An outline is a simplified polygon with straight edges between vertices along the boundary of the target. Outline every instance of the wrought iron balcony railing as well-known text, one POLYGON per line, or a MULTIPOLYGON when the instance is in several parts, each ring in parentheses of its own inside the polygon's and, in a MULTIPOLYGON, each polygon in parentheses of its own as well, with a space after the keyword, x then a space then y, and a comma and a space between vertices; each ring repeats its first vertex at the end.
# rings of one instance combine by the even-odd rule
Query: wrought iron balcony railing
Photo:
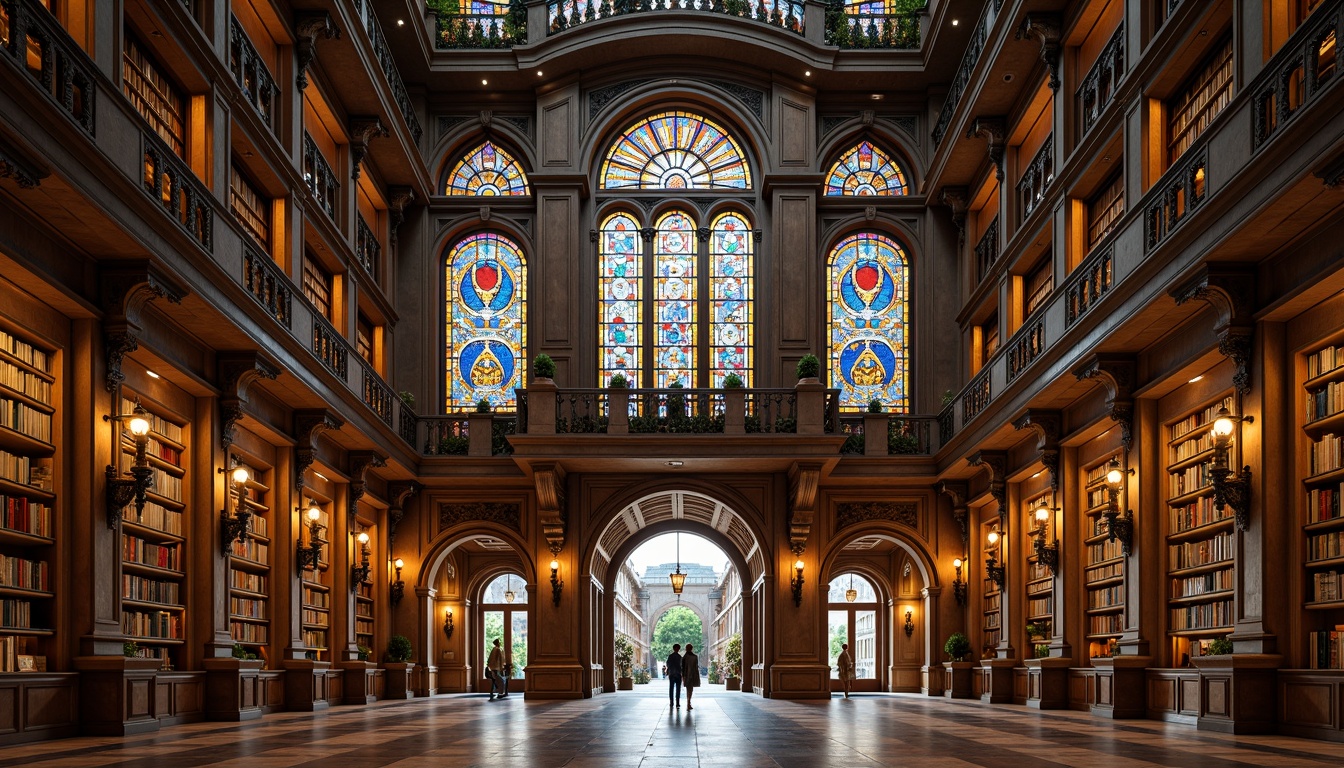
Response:
POLYGON ((1083 80, 1077 94, 1081 116, 1082 136, 1087 134, 1113 100, 1119 83, 1123 79, 1125 72, 1125 26, 1123 20, 1083 80))
POLYGON ((303 172, 305 182, 314 199, 331 220, 336 222, 336 208, 338 192, 340 185, 326 158, 318 148, 310 135, 305 130, 303 145, 303 172))
POLYGON ((18 66, 25 70, 80 128, 91 136, 95 134, 96 67, 85 53, 43 5, 33 0, 3 0, 0 4, 0 50, 18 66))
POLYGON ((937 121, 931 135, 935 149, 939 146, 947 131, 968 85, 972 74, 981 57, 988 39, 988 35, 997 17, 1001 4, 1000 0, 987 3, 977 23, 950 87, 937 121))
POLYGON ((206 251, 213 251, 213 230, 214 216, 210 192, 196 177, 189 167, 152 131, 142 129, 143 168, 142 188, 206 251))
POLYGON ((423 131, 415 112, 414 107, 374 12, 372 0, 355 0, 356 11, 364 26, 380 68, 384 74, 397 107, 408 127, 414 142, 419 144, 423 131))
POLYGON ((275 104, 279 91, 274 78, 235 16, 230 15, 229 66, 234 79, 246 96, 248 101, 271 131, 276 132, 278 125, 275 104))
POLYGON ((381 252, 381 244, 369 225, 362 215, 357 214, 357 225, 355 249, 355 255, 361 266, 368 274, 376 280, 378 275, 377 269, 381 252))
POLYGON ((754 20, 802 34, 804 26, 804 3, 793 0, 560 0, 549 4, 547 34, 552 35, 591 21, 617 16, 664 11, 697 11, 722 14, 754 20))

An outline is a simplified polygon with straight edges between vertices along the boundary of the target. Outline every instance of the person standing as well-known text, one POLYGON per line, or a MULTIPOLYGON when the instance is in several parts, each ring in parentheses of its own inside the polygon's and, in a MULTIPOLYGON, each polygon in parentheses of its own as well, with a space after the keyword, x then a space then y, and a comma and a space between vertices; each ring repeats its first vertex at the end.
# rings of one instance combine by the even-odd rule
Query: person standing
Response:
POLYGON ((504 663, 503 652, 501 648, 499 639, 494 639, 493 647, 487 662, 487 673, 491 680, 491 689, 490 700, 496 700, 496 689, 501 691, 498 698, 502 699, 508 695, 507 682, 502 675, 502 671, 504 663))
POLYGON ((855 677, 855 665, 853 657, 849 650, 849 645, 846 643, 842 645, 842 650, 837 659, 838 675, 843 687, 845 699, 849 699, 853 681, 855 677))
POLYGON ((680 708, 680 692, 682 684, 682 657, 680 653, 681 644, 674 644, 671 654, 666 658, 665 669, 669 684, 669 699, 670 707, 680 708))
POLYGON ((687 706, 688 711, 692 710, 691 702, 694 689, 700 686, 701 682, 699 668, 698 657, 693 650, 693 645, 687 643, 686 652, 682 658, 682 670, 683 684, 686 690, 687 706))

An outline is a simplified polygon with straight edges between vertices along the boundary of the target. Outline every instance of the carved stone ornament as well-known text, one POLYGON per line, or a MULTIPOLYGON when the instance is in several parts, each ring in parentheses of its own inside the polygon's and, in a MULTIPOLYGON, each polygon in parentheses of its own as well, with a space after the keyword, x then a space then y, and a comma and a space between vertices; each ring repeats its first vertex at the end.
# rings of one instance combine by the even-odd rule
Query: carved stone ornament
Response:
POLYGON ((42 179, 46 178, 50 175, 50 171, 43 169, 6 143, 0 141, 0 178, 13 178, 20 188, 29 189, 39 186, 42 179))
POLYGON ((389 483, 388 488, 389 505, 388 514, 388 535, 389 549, 395 541, 398 527, 404 517, 405 506, 412 496, 418 493, 422 487, 419 483, 413 481, 389 483))
POLYGON ((567 531, 567 512, 565 494, 565 481, 566 473, 563 467, 555 463, 540 463, 533 465, 533 476, 538 506, 539 519, 550 550, 553 554, 558 554, 564 545, 567 531))
POLYGON ((154 299, 164 299, 176 305, 189 294, 188 288, 149 260, 108 262, 98 273, 102 304, 105 312, 104 329, 106 360, 105 389, 115 393, 125 379, 121 369, 125 355, 137 349, 142 310, 154 299))
POLYGON ((912 502, 906 503, 880 502, 857 502, 836 504, 836 531, 841 530, 852 525, 872 521, 889 521, 917 529, 919 520, 918 505, 912 502))
POLYGON ((964 245, 966 233, 966 218, 968 210, 969 196, 969 189, 964 186, 942 187, 940 197, 940 201, 951 210, 953 223, 958 233, 958 250, 964 245))
POLYGON ((954 520, 959 524, 963 545, 969 542, 968 512, 967 504, 969 495, 968 482, 945 480, 937 484, 936 489, 939 493, 948 496, 951 502, 954 520))
POLYGON ((478 116, 479 125, 484 129, 488 129, 492 123, 493 117, 493 110, 481 110, 478 116))
POLYGON ((860 111, 860 121, 862 125, 869 127, 873 125, 876 115, 875 110, 868 109, 860 111))
POLYGON ((1002 452, 981 450, 968 457, 967 461, 973 466, 980 466, 989 470, 989 492, 996 502, 1000 518, 1006 518, 1008 513, 1006 502, 1006 473, 1007 461, 1006 454, 1002 452))
POLYGON ((415 193, 412 187, 406 186, 393 186, 388 188, 388 194, 390 221, 390 245, 394 250, 397 246, 398 230, 405 218, 405 210, 415 199, 415 193))
POLYGON ((1059 460, 1059 442, 1062 426, 1062 417, 1059 412, 1037 409, 1028 409, 1012 423, 1016 430, 1029 429, 1037 435, 1037 449, 1040 454, 1042 464, 1048 472, 1051 489, 1057 491, 1059 486, 1058 470, 1059 460))
POLYGON ((352 164, 352 180, 359 180, 362 162, 367 155, 369 144, 375 137, 385 137, 389 135, 388 129, 383 125, 379 116, 356 116, 350 118, 349 124, 351 160, 352 164))
POLYGON ((789 511, 789 535, 791 551, 796 555, 801 555, 804 550, 816 515, 819 495, 819 483, 822 465, 814 462, 797 462, 790 468, 789 477, 790 484, 789 511))
POLYGON ((297 61, 297 86, 301 92, 308 86, 308 69, 315 60, 317 51, 317 42, 319 38, 330 40, 340 38, 340 31, 327 11, 305 11, 295 14, 295 46, 297 61))
POLYGON ((294 437, 296 441, 295 458, 295 486, 300 492, 305 485, 304 475, 316 460, 316 448, 318 436, 324 431, 341 429, 345 422, 334 413, 325 409, 306 409, 294 411, 294 437))
POLYGON ((490 206, 479 206, 478 216, 482 222, 486 222, 490 221, 492 214, 490 206))
POLYGON ((972 122, 967 133, 967 138, 984 137, 987 141, 987 148, 989 158, 994 167, 996 179, 1002 183, 1004 176, 1004 157, 1007 136, 1006 119, 1001 116, 976 116, 972 122))
POLYGON ((864 216, 866 221, 871 222, 875 220, 877 215, 877 210, 875 206, 866 206, 864 210, 864 216))
POLYGON ((1077 380, 1096 379, 1106 388, 1110 418, 1120 426, 1122 431, 1122 443, 1126 453, 1131 450, 1133 442, 1133 405, 1132 394, 1136 381, 1137 363, 1134 357, 1128 355, 1103 353, 1095 355, 1073 371, 1077 380))
POLYGON ((367 471, 372 468, 386 467, 386 456, 374 451, 351 451, 348 456, 350 482, 348 491, 347 508, 347 523, 349 528, 353 529, 358 510, 358 504, 365 494, 367 489, 367 471))
POLYGON ((1061 47, 1062 23, 1059 14, 1035 11, 1027 13, 1015 36, 1019 40, 1030 36, 1041 44, 1041 57, 1049 70, 1049 85, 1052 91, 1058 91, 1060 86, 1059 68, 1061 47))
POLYGON ((443 531, 464 522, 487 522, 496 524, 521 532, 521 508, 519 504, 513 503, 485 502, 473 503, 443 503, 439 505, 438 530, 443 531))
POLYGON ((1205 263, 1191 278, 1169 291, 1178 306, 1194 299, 1203 300, 1213 308, 1218 315, 1215 328, 1219 340, 1218 351, 1234 363, 1233 383, 1239 394, 1248 394, 1251 387, 1251 358, 1254 323, 1255 277, 1253 269, 1242 264, 1205 263))
POLYGON ((245 407, 248 402, 248 390, 251 384, 260 379, 275 380, 281 372, 279 367, 256 351, 222 352, 216 355, 216 370, 221 393, 219 404, 221 423, 221 447, 226 453, 236 439, 237 425, 244 415, 245 407))

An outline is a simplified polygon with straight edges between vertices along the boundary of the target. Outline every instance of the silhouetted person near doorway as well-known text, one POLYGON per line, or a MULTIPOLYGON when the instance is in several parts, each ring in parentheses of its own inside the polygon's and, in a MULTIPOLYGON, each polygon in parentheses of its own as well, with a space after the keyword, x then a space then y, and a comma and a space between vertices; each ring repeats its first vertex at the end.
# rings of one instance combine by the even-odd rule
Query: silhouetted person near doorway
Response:
POLYGON ((497 687, 500 691, 499 699, 508 696, 507 681, 501 673, 505 663, 499 639, 495 639, 487 663, 487 673, 491 680, 491 689, 490 700, 495 700, 497 687))
POLYGON ((846 643, 842 645, 842 650, 837 659, 838 675, 843 687, 845 697, 849 699, 853 681, 855 677, 855 664, 852 655, 849 650, 849 645, 846 643))
POLYGON ((688 711, 694 709, 691 705, 693 690, 701 685, 698 658, 694 652, 692 644, 687 644, 686 652, 682 658, 682 668, 683 684, 686 690, 687 706, 688 711))
POLYGON ((665 670, 669 683, 669 699, 670 707, 680 708, 680 692, 682 684, 682 657, 680 653, 681 644, 674 644, 672 652, 665 661, 665 670))

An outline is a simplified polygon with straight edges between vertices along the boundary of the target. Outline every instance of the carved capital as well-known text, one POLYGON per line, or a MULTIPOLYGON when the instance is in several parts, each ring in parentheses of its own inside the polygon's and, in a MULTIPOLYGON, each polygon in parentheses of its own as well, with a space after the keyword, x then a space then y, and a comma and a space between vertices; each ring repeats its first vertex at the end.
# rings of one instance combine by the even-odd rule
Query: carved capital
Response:
POLYGON ((533 464, 534 476, 534 484, 537 497, 539 519, 550 550, 553 554, 558 554, 564 545, 567 532, 567 513, 565 493, 565 481, 566 473, 563 467, 556 463, 533 464))
POLYGON ((983 467, 989 470, 989 492, 997 504, 1000 517, 1006 518, 1008 512, 1006 502, 1006 478, 1007 458, 1005 452, 982 450, 968 457, 967 461, 973 466, 983 467))
POLYGON ((1052 91, 1058 91, 1060 86, 1059 72, 1062 29, 1062 21, 1059 14, 1055 13, 1035 11, 1027 13, 1016 33, 1016 39, 1033 38, 1041 44, 1041 57, 1049 71, 1049 84, 1052 91))
POLYGON ((301 491, 305 484, 304 475, 315 461, 318 435, 329 430, 339 430, 345 422, 337 415, 325 409, 303 409, 294 412, 294 430, 293 435, 296 441, 295 466, 295 487, 301 491))
POLYGON ((188 288, 149 260, 135 260, 109 263, 99 271, 99 283, 102 305, 105 311, 104 328, 107 362, 105 389, 114 393, 125 379, 121 369, 125 355, 137 349, 142 310, 154 299, 164 299, 171 303, 178 303, 189 294, 188 288))
POLYGON ((1219 351, 1236 365, 1233 380, 1238 393, 1245 395, 1250 391, 1251 377, 1251 341, 1254 326, 1255 292, 1255 275, 1253 269, 1242 264, 1204 263, 1193 276, 1169 291, 1178 306, 1194 299, 1202 300, 1214 308, 1217 315, 1215 330, 1219 338, 1219 351))
POLYGON ((50 171, 43 168, 6 143, 0 141, 0 178, 13 178, 20 188, 29 189, 39 186, 41 181, 51 175, 50 171))
POLYGON ((478 115, 478 122, 483 129, 488 129, 492 123, 493 117, 493 110, 481 110, 478 115))
POLYGON ((1131 355, 1101 353, 1094 355, 1073 371, 1077 380, 1096 380, 1106 388, 1108 405, 1111 419, 1120 425, 1122 430, 1122 443, 1127 454, 1132 448, 1133 403, 1132 393, 1136 384, 1137 362, 1131 355))
POLYGON ((308 86, 308 70, 316 57, 318 39, 339 39, 340 31, 327 11, 305 11, 295 14, 295 46, 297 61, 297 86, 301 92, 308 86))
POLYGON ((221 420, 221 448, 227 452, 236 437, 237 424, 243 418, 250 385, 259 379, 274 380, 282 372, 278 366, 256 351, 220 352, 216 357, 216 373, 221 392, 219 403, 221 420))
POLYGON ((656 233, 656 229, 652 227, 646 227, 639 230, 639 234, 645 243, 651 243, 656 233))
POLYGON ((951 209, 953 223, 958 232, 958 249, 964 244, 966 235, 965 226, 969 202, 969 189, 964 186, 942 187, 940 194, 941 203, 951 209))
POLYGON ((590 242, 595 244, 599 242, 600 236, 600 232, 596 229, 590 229, 589 234, 589 238, 590 242))
POLYGON ((367 487, 367 473, 370 468, 386 467, 386 457, 375 451, 351 451, 348 456, 349 472, 350 481, 347 504, 347 520, 348 526, 352 531, 358 509, 358 503, 366 493, 367 487))
POLYGON ((404 509, 407 502, 421 490, 422 486, 413 480, 405 482, 395 482, 388 485, 389 508, 388 513, 388 533, 389 549, 395 541, 397 529, 404 516, 404 509))
POLYGON ((1037 435, 1037 449, 1041 456, 1041 461, 1049 473, 1050 486, 1052 490, 1058 490, 1058 482, 1059 440, 1062 429, 1062 415, 1057 411, 1037 409, 1028 409, 1012 423, 1016 430, 1029 429, 1037 435))
POLYGON ((362 161, 367 155, 369 144, 373 138, 389 136, 388 130, 382 123, 378 116, 353 116, 349 121, 350 146, 352 166, 352 180, 359 180, 362 161))
POLYGON ((698 241, 702 243, 706 242, 709 240, 711 233, 711 229, 708 227, 701 227, 697 229, 698 241))
POLYGON ((822 464, 814 462, 795 462, 789 470, 790 491, 789 503, 789 534, 791 551, 796 555, 801 555, 805 548, 811 527, 816 517, 819 493, 819 484, 822 464))
POLYGON ((996 179, 1001 182, 1004 177, 1004 156, 1007 134, 1007 120, 1001 116, 976 116, 968 129, 967 138, 974 138, 981 137, 987 139, 988 156, 995 169, 996 179))
POLYGON ((388 190, 388 196, 390 224, 390 244, 393 249, 397 247, 398 230, 405 218, 405 211, 415 199, 415 193, 412 187, 406 186, 390 186, 388 190))

